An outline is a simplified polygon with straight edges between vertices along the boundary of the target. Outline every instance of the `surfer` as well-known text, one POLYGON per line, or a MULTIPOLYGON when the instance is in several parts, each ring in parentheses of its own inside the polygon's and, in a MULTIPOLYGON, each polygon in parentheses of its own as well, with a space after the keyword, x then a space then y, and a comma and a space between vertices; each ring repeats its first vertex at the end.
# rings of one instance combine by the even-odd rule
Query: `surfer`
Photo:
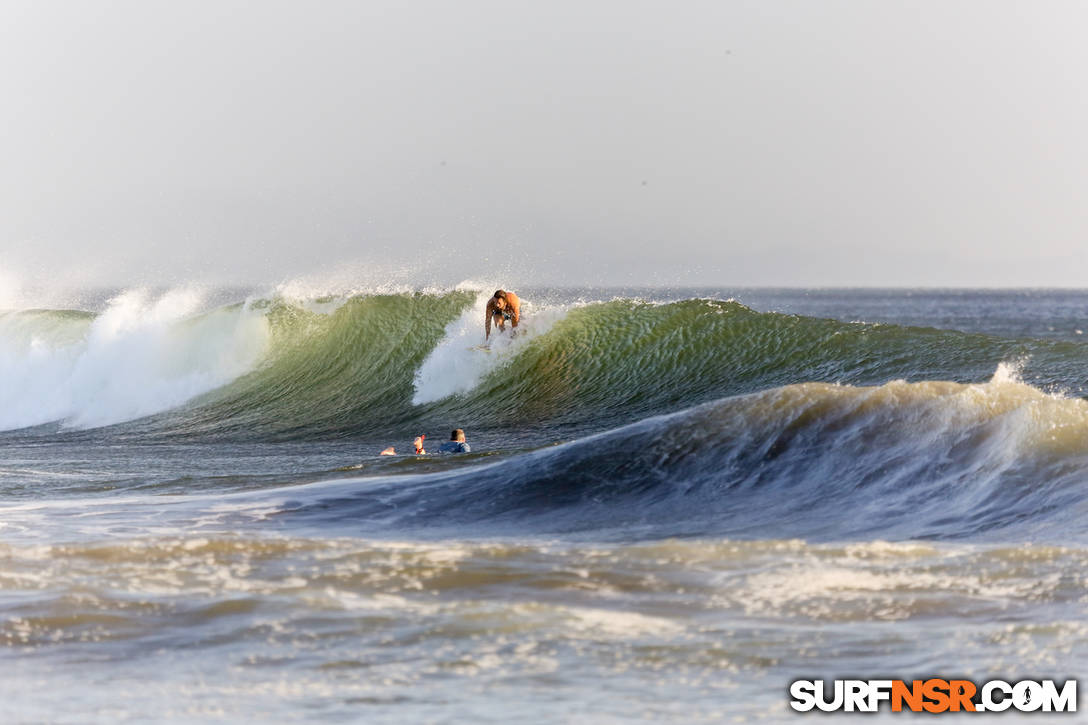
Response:
POLYGON ((451 433, 450 440, 442 444, 437 451, 440 453, 468 453, 472 451, 466 441, 463 429, 454 429, 451 433))
POLYGON ((505 321, 510 320, 514 335, 520 320, 520 301, 515 293, 498 289, 488 301, 485 313, 485 341, 489 338, 493 321, 500 331, 505 330, 505 321))

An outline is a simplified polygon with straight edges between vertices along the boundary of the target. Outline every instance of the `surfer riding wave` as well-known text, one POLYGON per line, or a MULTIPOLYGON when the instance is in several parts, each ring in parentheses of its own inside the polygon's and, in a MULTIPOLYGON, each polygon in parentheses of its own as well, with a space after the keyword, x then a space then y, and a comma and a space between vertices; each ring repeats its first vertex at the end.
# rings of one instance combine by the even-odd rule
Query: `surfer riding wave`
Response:
POLYGON ((489 339, 493 322, 500 332, 505 330, 505 321, 510 320, 512 329, 512 335, 516 335, 516 330, 520 320, 520 301, 515 293, 498 289, 488 301, 485 312, 485 341, 489 339))

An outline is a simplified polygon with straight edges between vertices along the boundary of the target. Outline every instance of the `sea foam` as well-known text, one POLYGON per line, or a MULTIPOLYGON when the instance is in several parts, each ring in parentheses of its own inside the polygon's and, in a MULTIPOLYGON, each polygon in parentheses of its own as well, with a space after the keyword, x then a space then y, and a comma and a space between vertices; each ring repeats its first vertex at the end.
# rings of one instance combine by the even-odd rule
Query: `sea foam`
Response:
POLYGON ((126 291, 112 299, 104 312, 97 316, 55 312, 6 313, 0 319, 0 429, 14 429, 62 420, 67 427, 88 428, 123 422, 173 408, 198 395, 225 384, 254 367, 264 356, 270 334, 265 316, 238 305, 201 314, 202 294, 192 289, 178 289, 156 296, 141 290, 126 291))

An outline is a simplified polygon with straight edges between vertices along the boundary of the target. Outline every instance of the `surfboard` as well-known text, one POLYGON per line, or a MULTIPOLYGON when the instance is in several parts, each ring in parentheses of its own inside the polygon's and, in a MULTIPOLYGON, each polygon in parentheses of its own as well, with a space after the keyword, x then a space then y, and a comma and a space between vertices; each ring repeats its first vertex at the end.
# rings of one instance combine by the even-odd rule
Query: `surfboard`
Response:
POLYGON ((490 347, 483 345, 477 345, 467 348, 467 349, 471 351, 478 351, 483 352, 490 353, 491 351, 490 347))

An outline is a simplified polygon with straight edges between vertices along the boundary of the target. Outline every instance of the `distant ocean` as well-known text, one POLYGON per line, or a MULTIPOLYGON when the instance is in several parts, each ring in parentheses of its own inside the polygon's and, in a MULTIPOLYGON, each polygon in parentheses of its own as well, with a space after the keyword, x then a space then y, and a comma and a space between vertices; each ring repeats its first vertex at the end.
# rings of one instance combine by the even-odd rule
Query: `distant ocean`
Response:
POLYGON ((1088 669, 1088 291, 1025 290, 517 289, 524 301, 522 334, 480 352, 487 289, 368 289, 324 295, 255 290, 121 290, 84 293, 67 309, 18 307, 0 311, 0 709, 4 723, 59 722, 775 722, 802 718, 788 709, 788 682, 800 678, 956 676, 973 679, 1074 678, 1088 669), (465 429, 471 454, 406 456, 416 434, 435 450, 454 428, 465 429))

